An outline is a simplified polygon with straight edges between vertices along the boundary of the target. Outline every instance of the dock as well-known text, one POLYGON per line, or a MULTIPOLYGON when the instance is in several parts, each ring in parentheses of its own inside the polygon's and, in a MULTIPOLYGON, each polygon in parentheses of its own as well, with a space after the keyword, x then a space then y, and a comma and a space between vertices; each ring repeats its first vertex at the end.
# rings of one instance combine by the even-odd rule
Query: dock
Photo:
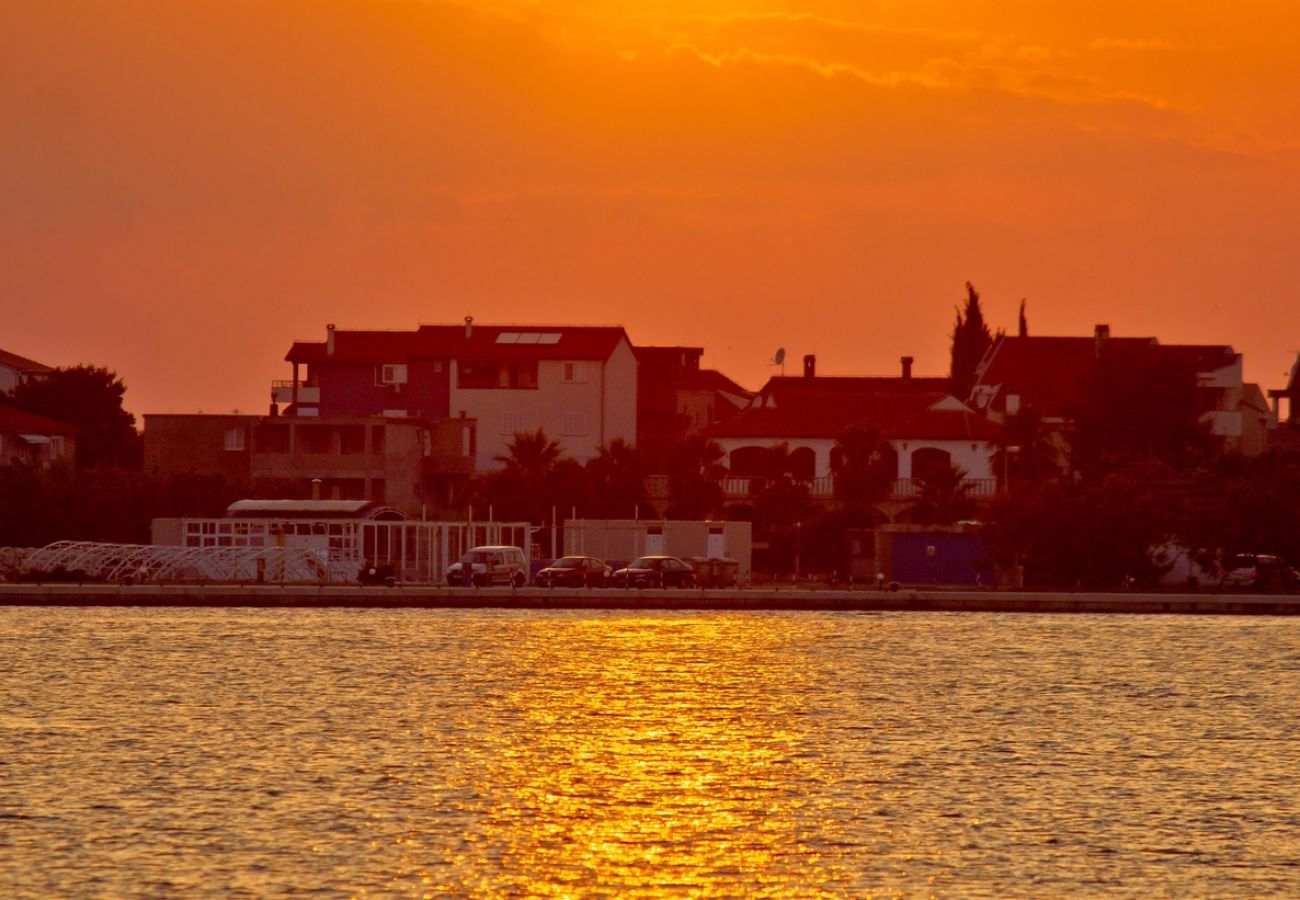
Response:
POLYGON ((632 589, 454 588, 430 585, 368 586, 353 585, 153 584, 0 584, 0 606, 73 607, 121 607, 431 609, 790 611, 1060 613, 1236 615, 1300 616, 1300 594, 1240 594, 1218 593, 986 591, 915 589, 886 590, 858 589, 632 589))

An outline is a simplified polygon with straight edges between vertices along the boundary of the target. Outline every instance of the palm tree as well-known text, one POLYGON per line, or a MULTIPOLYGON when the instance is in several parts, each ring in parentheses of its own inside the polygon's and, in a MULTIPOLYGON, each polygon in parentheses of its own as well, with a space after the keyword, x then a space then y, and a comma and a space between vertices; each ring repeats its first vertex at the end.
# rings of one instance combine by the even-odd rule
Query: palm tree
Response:
POLYGON ((644 484, 645 468, 639 452, 622 438, 616 437, 598 449, 598 454, 586 464, 590 493, 589 505, 596 516, 609 518, 630 517, 639 509, 647 511, 650 507, 644 484))
POLYGON ((935 473, 921 481, 921 490, 917 501, 901 514, 909 521, 924 524, 950 524, 969 517, 974 509, 974 504, 968 495, 965 481, 967 473, 955 464, 935 473))
POLYGON ((507 455, 495 457, 496 461, 503 463, 507 472, 531 480, 535 479, 540 480, 550 474, 561 455, 560 445, 546 437, 544 430, 539 429, 535 431, 525 431, 517 433, 507 445, 507 455))
POLYGON ((855 423, 845 430, 836 441, 832 461, 833 487, 835 498, 851 519, 875 518, 874 505, 887 497, 896 474, 896 463, 892 459, 892 449, 883 440, 878 430, 861 423, 855 423))
POLYGON ((505 468, 487 474, 481 481, 483 499, 492 507, 494 516, 499 519, 521 519, 536 523, 548 516, 552 505, 555 477, 561 458, 561 450, 558 443, 547 438, 542 429, 532 432, 527 431, 516 434, 507 445, 507 455, 494 457, 505 468))
POLYGON ((669 477, 670 513, 674 518, 701 519, 721 509, 724 497, 721 481, 728 472, 721 462, 726 452, 717 442, 696 434, 684 438, 674 449, 669 460, 669 477))

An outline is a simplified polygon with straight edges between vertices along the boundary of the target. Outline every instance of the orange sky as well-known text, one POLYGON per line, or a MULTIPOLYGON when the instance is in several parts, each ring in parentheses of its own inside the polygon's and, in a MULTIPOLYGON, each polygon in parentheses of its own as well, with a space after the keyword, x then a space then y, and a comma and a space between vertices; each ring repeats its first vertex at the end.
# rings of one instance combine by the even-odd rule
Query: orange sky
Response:
POLYGON ((1031 332, 1084 334, 1103 321, 1118 335, 1155 334, 1166 342, 1227 342, 1246 353, 1248 377, 1279 387, 1300 343, 1300 61, 1300 5, 1274 0, 1219 3, 1007 0, 825 0, 805 3, 548 0, 458 4, 421 0, 0 0, 0 347, 56 366, 90 361, 124 376, 133 412, 263 410, 293 338, 322 338, 326 321, 350 328, 397 328, 451 321, 623 324, 636 342, 704 345, 706 362, 757 388, 778 345, 794 360, 812 351, 823 374, 892 374, 906 352, 924 374, 946 372, 948 335, 965 279, 977 283, 992 322, 1013 328, 1019 299, 1027 297, 1031 332))

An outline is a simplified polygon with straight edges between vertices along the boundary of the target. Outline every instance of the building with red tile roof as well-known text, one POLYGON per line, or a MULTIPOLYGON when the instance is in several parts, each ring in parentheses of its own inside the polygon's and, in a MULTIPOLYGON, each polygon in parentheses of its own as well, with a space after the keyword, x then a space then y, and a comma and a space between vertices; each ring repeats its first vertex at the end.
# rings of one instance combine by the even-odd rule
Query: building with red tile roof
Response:
POLYGON ((954 465, 964 470, 976 493, 993 493, 996 488, 996 462, 1003 430, 947 392, 948 378, 911 376, 909 359, 903 377, 828 377, 815 375, 815 360, 806 360, 804 377, 774 377, 755 395, 750 405, 732 420, 703 429, 705 435, 717 441, 727 453, 726 462, 733 476, 758 475, 763 450, 785 444, 790 451, 796 477, 814 484, 814 494, 828 495, 837 452, 836 441, 853 425, 863 425, 878 431, 893 459, 898 494, 914 493, 914 483, 954 465))
POLYGON ((498 468, 509 443, 518 432, 541 430, 560 443, 564 452, 582 462, 594 456, 598 447, 617 437, 636 445, 637 361, 623 327, 536 325, 482 325, 467 317, 464 325, 423 325, 412 331, 345 330, 327 326, 325 341, 295 341, 285 358, 293 367, 291 380, 273 383, 272 400, 286 415, 420 417, 432 420, 463 417, 476 420, 473 455, 480 470, 498 468))
POLYGON ((1226 449, 1252 455, 1263 451, 1271 421, 1259 387, 1242 381, 1242 356, 1227 345, 1165 345, 1153 337, 1112 337, 1108 325, 1097 325, 1093 337, 1021 336, 999 336, 980 363, 969 401, 970 405, 997 422, 1024 409, 1031 409, 1058 434, 1057 443, 1064 449, 1069 427, 1085 400, 1085 388, 1102 354, 1119 354, 1173 363, 1195 375, 1203 419, 1226 449))
POLYGON ((637 419, 637 445, 652 467, 662 468, 671 450, 682 438, 712 424, 730 419, 746 406, 753 394, 716 370, 699 368, 703 348, 679 346, 638 346, 634 348, 638 364, 637 419))
POLYGON ((42 378, 54 371, 52 367, 43 364, 4 350, 0 348, 0 394, 10 394, 18 384, 32 378, 42 378))
POLYGON ((0 402, 0 464, 22 464, 42 466, 61 461, 71 461, 75 459, 76 427, 5 404, 0 402))

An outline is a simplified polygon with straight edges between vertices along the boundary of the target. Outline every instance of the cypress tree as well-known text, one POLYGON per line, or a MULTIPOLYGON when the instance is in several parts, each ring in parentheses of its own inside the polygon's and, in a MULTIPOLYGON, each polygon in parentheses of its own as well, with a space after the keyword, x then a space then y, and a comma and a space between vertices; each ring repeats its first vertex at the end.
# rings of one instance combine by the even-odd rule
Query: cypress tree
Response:
POLYGON ((975 371, 994 339, 983 315, 979 294, 971 282, 965 284, 967 295, 964 309, 958 307, 952 339, 950 379, 952 394, 963 400, 968 397, 975 380, 975 371))

